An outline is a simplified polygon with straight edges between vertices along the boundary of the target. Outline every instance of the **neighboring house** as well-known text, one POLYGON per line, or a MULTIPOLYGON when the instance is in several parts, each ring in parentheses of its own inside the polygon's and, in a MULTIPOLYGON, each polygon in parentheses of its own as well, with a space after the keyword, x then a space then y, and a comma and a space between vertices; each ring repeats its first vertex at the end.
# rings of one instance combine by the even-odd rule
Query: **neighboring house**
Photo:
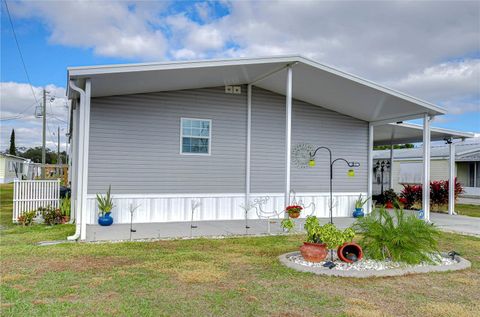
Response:
POLYGON ((0 154, 0 183, 8 183, 12 182, 16 179, 27 179, 29 174, 29 166, 30 160, 20 157, 8 154, 0 154))
MULTIPOLYGON (((348 168, 341 160, 336 163, 333 174, 334 216, 351 216, 355 199, 361 194, 372 194, 373 146, 376 141, 374 130, 379 127, 404 120, 423 118, 426 129, 424 142, 430 143, 430 117, 445 114, 442 108, 299 56, 280 57, 80 67, 68 68, 68 98, 71 102, 71 154, 72 206, 77 222, 76 234, 69 239, 87 239, 87 226, 96 226, 98 213, 95 198, 95 193, 105 193, 111 184, 115 207, 112 212, 116 223, 129 223, 130 217, 129 208, 138 206, 132 218, 135 223, 190 221, 192 198, 202 202, 194 216, 195 220, 229 220, 246 218, 241 205, 260 197, 269 196, 268 210, 282 210, 291 200, 291 190, 295 190, 297 199, 317 204, 315 214, 320 217, 328 217, 329 178, 328 151, 318 152, 316 168, 298 168, 295 163, 303 159, 308 166, 309 153, 298 154, 299 144, 330 147, 334 158, 340 157, 361 163, 355 170, 356 177, 347 177, 348 168)), ((427 220, 429 199, 425 201, 427 220)), ((257 217, 253 211, 247 217, 257 217)))
MULTIPOLYGON (((480 138, 476 138, 455 144, 455 162, 457 179, 461 183, 465 190, 464 196, 478 196, 480 199, 480 138)), ((402 149, 395 149, 393 153, 394 160, 392 172, 392 187, 396 192, 400 192, 403 188, 402 184, 421 184, 423 180, 422 171, 422 158, 423 148, 402 149)), ((447 144, 431 146, 431 180, 449 180, 449 147, 447 144)), ((374 167, 378 161, 390 162, 390 150, 374 151, 374 167)), ((374 187, 374 194, 381 193, 381 171, 379 167, 375 170, 374 187)), ((384 189, 390 188, 390 171, 385 168, 384 175, 384 189)))

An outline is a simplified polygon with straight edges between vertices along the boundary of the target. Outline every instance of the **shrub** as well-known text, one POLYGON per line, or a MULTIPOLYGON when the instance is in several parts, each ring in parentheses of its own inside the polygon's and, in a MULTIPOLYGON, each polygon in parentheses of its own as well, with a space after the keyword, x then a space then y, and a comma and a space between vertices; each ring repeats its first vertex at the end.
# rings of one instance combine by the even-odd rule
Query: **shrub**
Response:
POLYGON ((344 243, 352 240, 355 234, 354 230, 352 228, 348 228, 342 231, 332 224, 328 223, 322 226, 320 225, 317 216, 308 216, 305 222, 304 227, 307 233, 306 242, 315 243, 326 243, 328 248, 336 248, 344 243))
MULTIPOLYGON (((449 187, 449 180, 445 181, 432 181, 430 184, 430 201, 431 205, 436 205, 437 208, 448 203, 449 187)), ((411 209, 413 205, 417 203, 421 204, 422 200, 422 185, 404 185, 402 191, 400 195, 406 209, 411 209)), ((463 187, 455 178, 455 191, 454 196, 456 200, 463 191, 463 187)))
POLYGON ((26 212, 25 212, 21 215, 18 217, 18 221, 21 225, 25 226, 29 226, 33 223, 33 219, 34 219, 36 215, 36 211, 34 210, 26 212))
POLYGON ((64 218, 60 209, 56 209, 50 206, 46 207, 42 207, 38 209, 41 213, 44 219, 45 224, 50 225, 60 224, 63 223, 64 218))
POLYGON ((71 200, 69 196, 67 195, 66 197, 61 199, 60 204, 60 208, 61 212, 64 217, 70 217, 71 211, 71 200))
POLYGON ((415 203, 420 202, 421 202, 422 196, 422 186, 420 185, 406 185, 404 184, 400 195, 401 199, 401 201, 404 205, 404 208, 409 209, 411 209, 415 203))
POLYGON ((354 225, 355 230, 363 235, 360 242, 367 256, 373 259, 380 260, 390 260, 412 264, 418 264, 422 262, 432 262, 430 255, 433 253, 438 253, 437 242, 440 232, 435 226, 417 218, 414 214, 407 214, 401 209, 395 208, 395 212, 391 213, 382 208, 371 213, 371 215, 358 219, 354 225))

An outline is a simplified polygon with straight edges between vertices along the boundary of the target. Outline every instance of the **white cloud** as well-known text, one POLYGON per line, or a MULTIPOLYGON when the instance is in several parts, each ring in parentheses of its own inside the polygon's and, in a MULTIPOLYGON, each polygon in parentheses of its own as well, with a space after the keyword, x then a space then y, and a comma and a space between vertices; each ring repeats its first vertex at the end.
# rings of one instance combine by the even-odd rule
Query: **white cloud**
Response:
POLYGON ((49 39, 51 43, 84 48, 92 48, 96 54, 114 57, 149 59, 162 59, 165 53, 167 44, 164 34, 159 30, 152 28, 150 24, 158 22, 155 13, 165 5, 159 2, 142 2, 137 4, 134 11, 130 2, 124 1, 23 1, 12 5, 12 12, 19 17, 36 17, 44 21, 51 33, 49 39))
POLYGON ((480 59, 476 57, 467 58, 480 52, 480 1, 384 1, 263 1, 255 2, 243 1, 221 2, 228 7, 229 14, 218 18, 212 2, 194 3, 182 13, 171 9, 168 2, 140 1, 22 1, 12 3, 13 13, 20 18, 34 17, 43 21, 51 32, 50 41, 56 44, 93 49, 96 54, 137 60, 200 59, 214 57, 263 56, 298 53, 327 64, 414 95, 446 107, 453 113, 478 112, 479 97, 478 80, 480 59))
MULTIPOLYGON (((0 85, 0 117, 2 120, 0 126, 0 151, 8 148, 11 130, 15 128, 16 136, 16 143, 17 147, 26 147, 41 146, 42 142, 42 119, 35 116, 36 103, 29 84, 10 82, 2 82, 0 85), (11 118, 18 118, 13 120, 5 120, 11 118)), ((48 91, 47 106, 47 146, 56 150, 57 142, 57 127, 60 126, 61 130, 61 141, 62 147, 64 150, 66 127, 67 129, 68 113, 66 105, 65 89, 54 85, 48 85, 44 88, 48 91)), ((40 103, 42 99, 42 87, 33 87, 37 99, 40 103)))

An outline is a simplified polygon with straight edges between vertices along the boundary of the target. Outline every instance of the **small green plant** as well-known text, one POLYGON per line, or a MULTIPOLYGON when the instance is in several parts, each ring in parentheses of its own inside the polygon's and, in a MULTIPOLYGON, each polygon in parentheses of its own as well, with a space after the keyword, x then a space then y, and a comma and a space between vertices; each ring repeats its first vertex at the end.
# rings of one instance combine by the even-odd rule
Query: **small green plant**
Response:
POLYGON ((281 222, 281 227, 287 231, 287 232, 291 232, 295 226, 294 221, 292 219, 288 218, 287 219, 283 219, 281 222))
POLYGON ((351 228, 343 230, 338 229, 335 225, 328 223, 322 226, 320 225, 317 217, 313 216, 309 216, 306 220, 304 227, 307 233, 306 242, 315 243, 326 243, 328 248, 336 248, 344 243, 352 240, 356 232, 351 228))
POLYGON ((70 217, 71 211, 71 201, 70 196, 67 195, 66 197, 61 199, 60 204, 60 208, 62 215, 66 217, 70 217))
POLYGON ((45 224, 49 225, 53 225, 63 223, 64 218, 60 209, 58 207, 57 209, 50 206, 46 207, 41 207, 37 210, 41 213, 44 220, 45 224))
POLYGON ((24 226, 29 226, 33 224, 33 219, 34 219, 36 215, 36 211, 34 210, 26 212, 25 212, 21 215, 18 218, 18 223, 19 223, 24 226))
POLYGON ((440 232, 434 225, 417 218, 414 214, 407 214, 396 205, 393 213, 389 213, 384 207, 373 211, 371 215, 363 218, 359 218, 354 225, 354 229, 363 236, 360 243, 368 257, 378 260, 383 260, 387 259, 410 264, 418 264, 422 262, 432 262, 431 258, 431 254, 438 253, 437 240, 440 236, 440 232))
POLYGON ((111 186, 109 186, 109 188, 105 196, 98 194, 96 194, 96 198, 98 206, 99 211, 99 215, 103 217, 107 213, 112 212, 110 211, 114 208, 113 201, 111 197, 111 186))
POLYGON ((368 197, 363 200, 363 197, 361 193, 358 198, 355 202, 355 207, 356 209, 360 209, 363 208, 363 207, 367 202, 370 198, 368 197))

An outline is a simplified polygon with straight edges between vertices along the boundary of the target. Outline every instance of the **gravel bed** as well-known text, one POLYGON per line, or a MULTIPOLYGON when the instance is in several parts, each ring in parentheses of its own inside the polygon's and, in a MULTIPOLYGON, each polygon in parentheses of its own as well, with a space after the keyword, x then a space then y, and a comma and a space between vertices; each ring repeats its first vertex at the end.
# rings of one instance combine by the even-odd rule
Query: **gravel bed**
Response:
POLYGON ((336 265, 331 269, 323 266, 326 262, 330 260, 330 255, 322 262, 315 263, 304 260, 299 251, 284 254, 279 257, 281 263, 290 268, 303 272, 309 272, 320 275, 361 278, 377 277, 400 276, 410 274, 437 272, 443 272, 467 269, 471 267, 471 263, 467 260, 458 256, 453 259, 445 253, 435 255, 431 255, 433 263, 423 263, 416 265, 412 265, 391 261, 379 261, 365 258, 355 263, 348 263, 340 261, 337 257, 335 251, 333 260, 336 265))
MULTIPOLYGON (((418 265, 410 265, 403 263, 386 260, 387 261, 381 261, 369 259, 365 259, 352 263, 347 263, 338 259, 336 253, 334 253, 334 263, 337 265, 331 269, 333 270, 348 271, 364 271, 373 270, 378 271, 390 269, 394 269, 418 266, 435 265, 452 265, 458 262, 449 257, 445 257, 440 255, 431 255, 431 258, 434 263, 422 263, 418 265)), ((308 262, 299 254, 292 254, 286 257, 287 259, 297 264, 309 267, 318 268, 322 268, 325 263, 330 260, 330 255, 323 262, 308 262)))

